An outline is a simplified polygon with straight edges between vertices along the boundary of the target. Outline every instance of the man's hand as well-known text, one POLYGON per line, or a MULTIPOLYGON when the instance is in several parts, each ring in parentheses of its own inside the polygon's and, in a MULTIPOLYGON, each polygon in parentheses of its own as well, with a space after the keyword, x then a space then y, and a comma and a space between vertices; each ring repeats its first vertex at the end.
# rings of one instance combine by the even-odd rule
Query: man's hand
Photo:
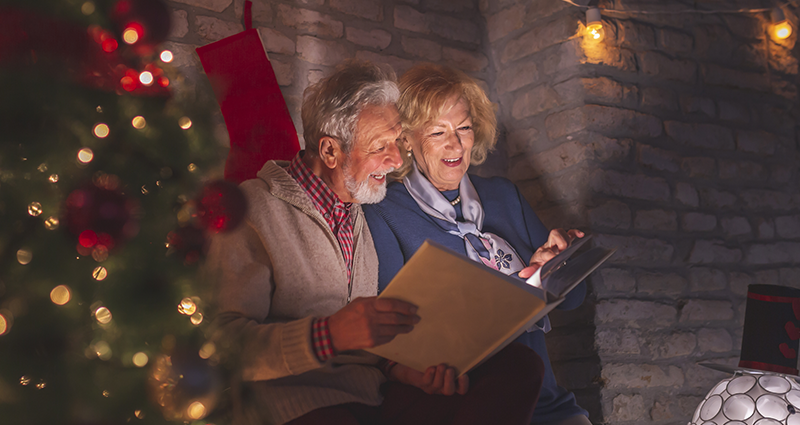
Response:
POLYGON ((390 378, 404 384, 411 385, 419 388, 429 394, 452 395, 457 393, 463 395, 468 391, 469 385, 469 380, 466 374, 456 379, 454 369, 444 364, 430 367, 423 373, 401 364, 397 364, 390 370, 390 378))
POLYGON ((396 335, 409 332, 413 329, 413 325, 419 322, 420 318, 416 314, 417 307, 409 303, 394 299, 371 297, 367 298, 358 298, 328 318, 328 324, 334 351, 339 352, 373 347, 387 343, 393 339, 396 335))
POLYGON ((521 270, 519 273, 520 278, 526 279, 533 275, 539 268, 569 246, 575 238, 582 238, 585 234, 581 231, 576 229, 572 229, 568 231, 561 229, 555 229, 550 232, 547 242, 538 249, 531 258, 529 266, 521 270))

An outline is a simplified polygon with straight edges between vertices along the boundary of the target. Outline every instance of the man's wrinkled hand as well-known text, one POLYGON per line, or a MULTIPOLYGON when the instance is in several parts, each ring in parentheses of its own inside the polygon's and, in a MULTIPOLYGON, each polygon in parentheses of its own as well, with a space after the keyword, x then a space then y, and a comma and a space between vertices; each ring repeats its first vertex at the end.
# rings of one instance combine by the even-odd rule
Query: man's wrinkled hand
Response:
POLYGON ((410 332, 415 324, 421 319, 416 315, 417 307, 412 304, 400 300, 385 298, 369 297, 367 298, 358 298, 331 316, 328 321, 333 347, 336 352, 375 347, 390 342, 396 335, 410 332))
POLYGON ((392 369, 390 373, 390 378, 399 382, 419 388, 428 394, 450 395, 457 394, 465 395, 469 388, 469 380, 466 374, 456 378, 455 369, 444 364, 430 367, 423 373, 401 364, 397 364, 392 369))
POLYGON ((519 273, 520 278, 526 279, 531 276, 548 261, 570 246, 573 240, 584 237, 584 232, 576 229, 571 229, 568 231, 561 229, 554 229, 549 234, 547 242, 538 249, 532 256, 528 267, 522 269, 519 273))

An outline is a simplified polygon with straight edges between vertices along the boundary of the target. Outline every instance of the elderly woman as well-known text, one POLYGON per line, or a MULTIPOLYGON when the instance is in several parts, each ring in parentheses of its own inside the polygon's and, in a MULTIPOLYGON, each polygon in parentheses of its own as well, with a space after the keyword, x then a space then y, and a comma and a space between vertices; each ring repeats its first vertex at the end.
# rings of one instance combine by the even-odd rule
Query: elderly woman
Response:
MULTIPOLYGON (((372 233, 379 260, 379 290, 383 289, 426 239, 431 239, 501 272, 525 278, 583 233, 577 230, 548 232, 514 184, 503 178, 486 179, 466 174, 470 164, 481 164, 495 143, 496 123, 493 105, 473 79, 454 69, 423 63, 412 68, 399 79, 401 96, 398 102, 404 133, 403 148, 407 153, 403 166, 398 172, 403 181, 389 184, 386 198, 378 204, 363 206, 372 233)), ((545 363, 544 381, 532 421, 538 424, 589 424, 586 411, 576 404, 574 395, 556 384, 545 345, 544 331, 549 330, 549 321, 546 317, 517 340, 535 350, 545 363)), ((585 294, 585 283, 580 283, 559 307, 570 310, 581 304, 585 294)))

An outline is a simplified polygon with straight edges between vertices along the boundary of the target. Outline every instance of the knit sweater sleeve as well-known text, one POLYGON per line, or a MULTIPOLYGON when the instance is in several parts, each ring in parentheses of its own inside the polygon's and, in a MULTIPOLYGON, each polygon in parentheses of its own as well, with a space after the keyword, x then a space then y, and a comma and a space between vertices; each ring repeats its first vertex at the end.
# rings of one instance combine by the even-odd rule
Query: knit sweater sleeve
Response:
POLYGON ((206 263, 209 278, 215 283, 215 301, 217 313, 213 325, 214 330, 213 337, 218 346, 225 353, 236 358, 240 364, 243 380, 269 380, 302 373, 322 366, 315 354, 311 337, 313 316, 287 321, 268 319, 275 285, 271 260, 256 230, 246 221, 232 231, 217 235, 212 239, 206 263))

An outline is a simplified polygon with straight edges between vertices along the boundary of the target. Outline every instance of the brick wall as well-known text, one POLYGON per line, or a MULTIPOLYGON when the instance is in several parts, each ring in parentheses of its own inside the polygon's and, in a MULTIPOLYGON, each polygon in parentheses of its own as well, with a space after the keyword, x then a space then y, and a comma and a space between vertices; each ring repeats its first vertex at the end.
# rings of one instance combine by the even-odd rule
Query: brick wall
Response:
MULTIPOLYGON (((590 278, 590 293, 581 309, 553 314, 554 329, 546 338, 560 384, 573 390, 596 424, 685 424, 704 394, 725 375, 696 365, 698 361, 737 363, 747 284, 762 282, 800 287, 800 198, 798 179, 796 36, 777 44, 764 36, 768 15, 638 15, 605 12, 606 40, 598 45, 582 38, 583 11, 560 0, 400 0, 380 2, 361 0, 254 1, 253 14, 299 132, 299 109, 303 88, 325 76, 341 59, 353 57, 388 63, 400 74, 417 60, 453 64, 481 80, 499 107, 500 144, 480 173, 505 175, 517 183, 547 226, 581 227, 594 233, 597 243, 619 249, 609 265, 590 278)), ((240 31, 243 0, 173 0, 174 26, 168 47, 176 53, 176 64, 187 77, 180 86, 180 96, 212 96, 192 49, 240 31)), ((617 0, 601 2, 601 8, 673 11, 693 7, 710 8, 771 7, 769 1, 700 1, 685 5, 678 2, 617 0)), ((225 144, 227 135, 219 116, 218 137, 225 144)))

